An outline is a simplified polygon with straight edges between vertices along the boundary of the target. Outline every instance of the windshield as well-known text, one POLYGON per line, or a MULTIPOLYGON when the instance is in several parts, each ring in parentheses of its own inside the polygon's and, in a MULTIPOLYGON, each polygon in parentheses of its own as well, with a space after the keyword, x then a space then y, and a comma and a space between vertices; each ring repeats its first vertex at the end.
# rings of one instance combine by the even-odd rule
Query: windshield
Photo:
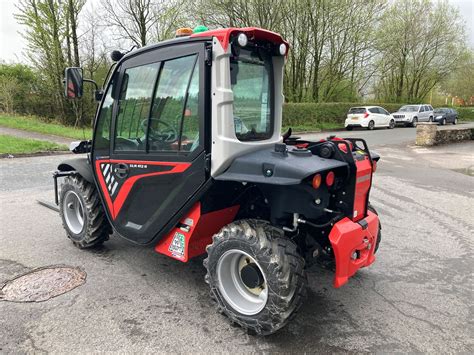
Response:
POLYGON ((234 99, 233 112, 236 137, 242 141, 262 140, 270 138, 273 132, 272 108, 272 92, 271 88, 272 66, 271 56, 263 51, 254 51, 241 49, 239 55, 230 58, 231 82, 234 99))
POLYGON ((399 112, 417 112, 419 107, 420 106, 410 105, 406 105, 408 106, 404 106, 400 108, 399 112))
POLYGON ((444 108, 439 108, 434 110, 435 112, 446 113, 448 112, 448 109, 444 108))
POLYGON ((367 110, 363 107, 358 107, 354 108, 350 108, 349 112, 347 113, 352 114, 359 114, 367 112, 365 111, 367 110))

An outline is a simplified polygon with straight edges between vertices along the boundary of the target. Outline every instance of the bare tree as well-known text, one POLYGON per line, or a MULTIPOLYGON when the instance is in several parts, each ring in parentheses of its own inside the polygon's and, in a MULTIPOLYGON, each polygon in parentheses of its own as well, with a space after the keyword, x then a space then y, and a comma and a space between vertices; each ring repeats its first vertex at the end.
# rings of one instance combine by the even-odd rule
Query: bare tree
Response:
POLYGON ((432 2, 428 0, 400 0, 393 3, 385 14, 379 35, 378 49, 380 53, 380 60, 384 69, 378 84, 380 91, 379 97, 387 101, 406 102, 419 102, 441 81, 451 72, 458 67, 465 49, 465 34, 456 9, 446 2, 432 2), (424 13, 421 18, 419 13, 424 13), (447 12, 451 16, 446 16, 447 12))
POLYGON ((162 40, 170 36, 172 27, 180 20, 183 7, 183 3, 178 1, 152 0, 103 0, 102 7, 105 14, 104 20, 108 25, 117 30, 119 35, 129 40, 135 45, 141 47, 158 40, 162 40))

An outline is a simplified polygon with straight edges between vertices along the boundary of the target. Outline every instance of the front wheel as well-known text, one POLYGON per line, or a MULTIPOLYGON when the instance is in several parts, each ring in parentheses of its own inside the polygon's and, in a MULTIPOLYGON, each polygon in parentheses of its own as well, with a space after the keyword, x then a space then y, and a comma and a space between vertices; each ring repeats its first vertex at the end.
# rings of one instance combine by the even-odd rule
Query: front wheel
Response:
POLYGON ((79 248, 88 248, 99 245, 108 239, 111 232, 111 227, 107 220, 99 197, 97 191, 94 186, 88 182, 79 175, 73 175, 65 178, 61 187, 59 208, 64 228, 69 239, 79 248))
POLYGON ((414 117, 411 123, 412 128, 413 127, 417 127, 418 120, 415 116, 415 119, 414 117))
POLYGON ((207 269, 206 280, 210 287, 212 297, 216 300, 219 311, 228 316, 231 321, 256 334, 267 335, 275 332, 284 326, 300 307, 306 293, 306 278, 304 268, 305 261, 298 253, 295 244, 285 236, 282 230, 271 225, 265 221, 249 219, 234 222, 224 227, 213 238, 213 243, 207 247, 208 257, 204 260, 204 265, 207 269))
POLYGON ((394 120, 390 120, 389 124, 388 129, 394 129, 395 127, 395 122, 394 120))
POLYGON ((441 125, 446 125, 446 120, 444 117, 441 122, 441 125))

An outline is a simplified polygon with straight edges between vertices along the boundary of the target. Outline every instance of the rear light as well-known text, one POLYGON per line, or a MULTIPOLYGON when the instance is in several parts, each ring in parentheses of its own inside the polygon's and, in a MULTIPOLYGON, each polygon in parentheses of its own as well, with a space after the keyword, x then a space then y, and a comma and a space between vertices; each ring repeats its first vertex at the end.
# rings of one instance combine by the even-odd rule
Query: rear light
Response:
POLYGON ((320 174, 316 174, 316 176, 315 174, 312 181, 312 185, 314 189, 318 189, 320 187, 322 179, 320 174))
POLYGON ((279 51, 280 55, 284 56, 286 54, 287 50, 287 46, 284 43, 280 44, 279 49, 279 51))
POLYGON ((372 172, 376 172, 377 168, 377 163, 374 159, 372 162, 372 172))
POLYGON ((344 144, 340 143, 341 144, 338 144, 339 151, 340 150, 345 153, 347 153, 347 146, 344 144))
POLYGON ((369 113, 366 112, 364 115, 364 119, 365 118, 369 117, 369 113))
POLYGON ((237 43, 238 41, 239 46, 244 47, 248 44, 248 39, 246 34, 242 33, 240 33, 237 38, 237 43))
POLYGON ((330 171, 326 176, 326 185, 330 187, 331 186, 334 184, 335 179, 335 175, 333 171, 330 171))

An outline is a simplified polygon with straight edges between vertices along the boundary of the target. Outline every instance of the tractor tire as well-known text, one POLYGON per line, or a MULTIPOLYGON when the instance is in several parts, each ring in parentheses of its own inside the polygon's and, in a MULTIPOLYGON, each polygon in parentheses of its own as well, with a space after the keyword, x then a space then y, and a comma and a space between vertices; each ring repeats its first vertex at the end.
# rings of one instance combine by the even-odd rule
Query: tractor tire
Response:
POLYGON ((302 304, 306 294, 307 281, 304 268, 305 264, 304 258, 298 254, 296 246, 292 241, 286 238, 283 231, 262 220, 247 219, 230 223, 213 236, 213 242, 207 248, 208 257, 204 261, 204 265, 207 270, 205 280, 209 284, 212 298, 217 302, 218 310, 228 316, 231 322, 239 325, 250 333, 261 335, 269 335, 283 327, 296 313, 302 304))
POLYGON ((91 184, 79 175, 76 174, 65 178, 61 188, 59 203, 59 210, 63 226, 66 231, 67 237, 72 241, 74 245, 81 249, 89 248, 100 245, 108 239, 112 231, 109 223, 106 217, 102 204, 95 186, 91 184))
MULTIPOLYGON (((379 221, 379 226, 378 231, 377 240, 374 252, 374 254, 376 254, 378 250, 382 237, 381 228, 382 230, 380 219, 379 221)), ((372 212, 378 216, 378 214, 375 208, 369 203, 368 206, 368 210, 372 212)))

